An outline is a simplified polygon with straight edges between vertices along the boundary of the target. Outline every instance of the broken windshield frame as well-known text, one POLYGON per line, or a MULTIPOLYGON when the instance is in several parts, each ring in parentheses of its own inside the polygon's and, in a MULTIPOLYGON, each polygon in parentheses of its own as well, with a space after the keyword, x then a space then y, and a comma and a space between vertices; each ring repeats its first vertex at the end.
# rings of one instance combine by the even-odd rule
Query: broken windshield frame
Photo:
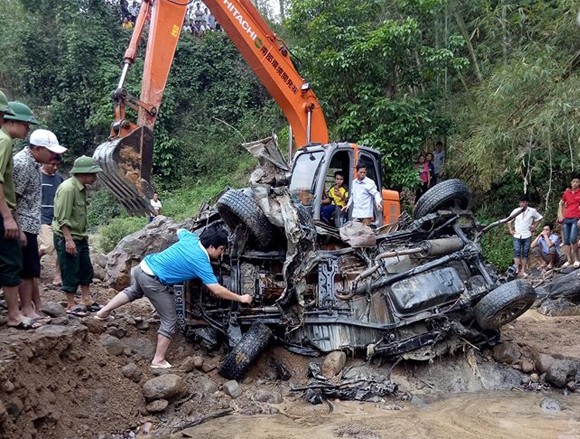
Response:
POLYGON ((297 195, 303 205, 307 206, 311 205, 315 196, 314 192, 315 180, 319 173, 319 168, 323 160, 325 155, 323 150, 319 151, 315 151, 300 154, 295 158, 289 190, 293 194, 297 195))

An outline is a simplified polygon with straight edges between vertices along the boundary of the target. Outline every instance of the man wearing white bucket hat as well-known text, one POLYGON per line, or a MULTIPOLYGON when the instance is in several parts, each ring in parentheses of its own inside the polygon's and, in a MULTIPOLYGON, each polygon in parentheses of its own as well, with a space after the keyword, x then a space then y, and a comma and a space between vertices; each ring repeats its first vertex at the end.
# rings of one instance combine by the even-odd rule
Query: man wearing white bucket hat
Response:
POLYGON ((24 315, 34 321, 41 318, 40 310, 41 304, 38 282, 40 275, 40 257, 38 247, 38 237, 41 227, 41 207, 42 181, 39 166, 50 163, 68 149, 60 145, 55 134, 45 129, 38 129, 31 134, 29 144, 14 156, 14 169, 13 174, 16 196, 16 208, 18 215, 18 219, 23 236, 22 261, 22 270, 20 274, 22 281, 19 287, 21 310, 24 315))

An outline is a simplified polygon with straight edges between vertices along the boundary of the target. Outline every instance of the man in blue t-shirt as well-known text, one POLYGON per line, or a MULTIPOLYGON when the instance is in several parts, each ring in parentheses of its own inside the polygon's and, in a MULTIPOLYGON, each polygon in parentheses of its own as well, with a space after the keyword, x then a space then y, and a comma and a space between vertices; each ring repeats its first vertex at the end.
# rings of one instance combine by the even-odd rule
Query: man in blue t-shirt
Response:
POLYGON ((198 277, 212 293, 222 299, 248 304, 252 303, 252 296, 248 294, 239 295, 229 290, 218 283, 211 266, 210 259, 219 259, 227 246, 227 234, 222 230, 211 229, 204 232, 201 239, 195 234, 180 228, 177 232, 178 241, 162 252, 146 256, 140 264, 131 270, 131 285, 118 294, 104 307, 96 313, 95 320, 107 320, 112 310, 141 297, 145 296, 149 299, 159 315, 161 320, 156 351, 151 364, 152 368, 170 368, 171 364, 166 361, 165 356, 172 337, 175 332, 177 324, 177 318, 174 297, 169 287, 198 277))

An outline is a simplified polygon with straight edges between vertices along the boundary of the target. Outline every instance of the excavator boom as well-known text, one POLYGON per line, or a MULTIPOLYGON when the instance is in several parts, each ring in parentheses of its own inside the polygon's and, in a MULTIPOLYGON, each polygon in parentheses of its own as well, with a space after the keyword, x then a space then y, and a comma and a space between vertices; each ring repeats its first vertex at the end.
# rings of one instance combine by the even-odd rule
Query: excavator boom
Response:
MULTIPOLYGON (((128 48, 125 53, 122 72, 117 88, 111 95, 115 104, 115 118, 109 139, 97 147, 94 156, 105 171, 98 177, 117 197, 130 214, 147 215, 151 210, 148 200, 153 191, 150 182, 153 154, 153 129, 160 107, 189 2, 185 0, 143 0, 128 48), (130 67, 136 59, 139 45, 148 22, 149 24, 140 98, 132 96, 124 89, 124 83, 130 67), (136 123, 126 119, 125 111, 127 106, 136 110, 138 114, 136 123)), ((301 147, 311 143, 328 143, 327 127, 321 107, 309 84, 299 75, 290 58, 288 49, 270 28, 250 0, 204 0, 206 4, 274 100, 279 104, 289 123, 297 146, 301 147)))

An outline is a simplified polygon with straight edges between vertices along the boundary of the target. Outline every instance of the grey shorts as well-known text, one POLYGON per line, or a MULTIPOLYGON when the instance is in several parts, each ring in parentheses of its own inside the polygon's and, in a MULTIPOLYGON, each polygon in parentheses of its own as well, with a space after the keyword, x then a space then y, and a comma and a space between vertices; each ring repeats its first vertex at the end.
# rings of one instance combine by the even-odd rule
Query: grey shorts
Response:
POLYGON ((174 295, 169 286, 163 284, 155 278, 146 274, 138 265, 131 270, 131 285, 122 291, 131 302, 144 296, 148 298, 154 307, 160 317, 161 323, 158 333, 168 338, 172 337, 176 331, 177 325, 177 319, 174 295))

